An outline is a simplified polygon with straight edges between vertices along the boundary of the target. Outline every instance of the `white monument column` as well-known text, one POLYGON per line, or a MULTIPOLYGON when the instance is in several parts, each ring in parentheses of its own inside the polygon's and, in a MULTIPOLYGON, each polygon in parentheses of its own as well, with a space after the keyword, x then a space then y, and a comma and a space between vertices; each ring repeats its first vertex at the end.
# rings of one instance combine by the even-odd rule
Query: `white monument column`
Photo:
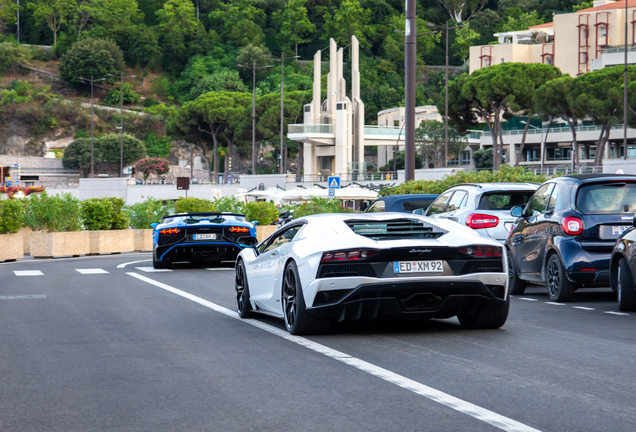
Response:
MULTIPOLYGON (((353 114, 353 134, 354 138, 353 141, 357 154, 358 169, 360 173, 364 173, 365 168, 364 163, 364 105, 360 98, 360 83, 359 60, 359 40, 353 35, 351 48, 352 58, 352 92, 353 114)), ((359 178, 361 181, 363 178, 359 178)))
POLYGON ((312 106, 313 116, 313 124, 321 124, 321 57, 321 52, 319 49, 314 56, 314 71, 313 94, 312 106))

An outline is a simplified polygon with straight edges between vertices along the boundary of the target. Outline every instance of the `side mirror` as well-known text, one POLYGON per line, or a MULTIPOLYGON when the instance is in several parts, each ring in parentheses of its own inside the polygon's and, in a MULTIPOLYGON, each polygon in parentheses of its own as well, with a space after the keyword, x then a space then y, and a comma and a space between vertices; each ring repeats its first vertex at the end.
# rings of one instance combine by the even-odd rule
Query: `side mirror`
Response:
POLYGON ((424 209, 420 208, 418 209, 414 209, 412 213, 418 215, 423 215, 424 213, 424 209))
POLYGON ((521 206, 516 206, 512 208, 510 213, 511 215, 512 216, 518 218, 523 216, 523 212, 524 206, 519 205, 521 206))
POLYGON ((259 221, 255 220, 256 221, 249 221, 256 226, 259 224, 259 221))
POLYGON ((249 247, 255 247, 258 243, 257 239, 254 237, 242 237, 238 239, 238 244, 249 247))
POLYGON ((154 228, 158 225, 160 224, 157 223, 152 223, 149 225, 153 228, 154 228))

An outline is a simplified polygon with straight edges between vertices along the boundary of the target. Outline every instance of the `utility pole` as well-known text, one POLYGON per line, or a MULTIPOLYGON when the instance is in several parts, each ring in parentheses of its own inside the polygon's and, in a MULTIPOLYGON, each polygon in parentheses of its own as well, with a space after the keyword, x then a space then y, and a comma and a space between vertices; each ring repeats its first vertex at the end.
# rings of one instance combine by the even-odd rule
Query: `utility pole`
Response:
POLYGON ((255 99, 255 86, 256 70, 261 69, 273 67, 269 65, 257 67, 255 60, 252 66, 248 66, 240 64, 236 66, 253 70, 253 96, 252 119, 252 175, 256 174, 256 162, 257 156, 255 136, 255 99))
POLYGON ((19 45, 20 41, 20 5, 19 0, 17 0, 17 42, 19 45))
MULTIPOLYGON (((121 129, 120 136, 120 173, 123 178, 123 142, 124 126, 123 103, 123 96, 124 90, 123 86, 124 82, 124 79, 133 78, 137 75, 132 75, 124 78, 124 74, 122 71, 120 78, 121 78, 120 97, 120 131, 121 129)), ((109 74, 107 75, 115 77, 117 75, 109 74)))
POLYGON ((284 135, 284 61, 288 59, 293 59, 301 57, 299 56, 295 56, 285 57, 283 52, 280 57, 276 57, 272 55, 265 55, 268 57, 281 61, 281 114, 280 137, 280 150, 281 158, 280 173, 283 174, 286 172, 286 155, 284 141, 285 140, 284 135))
POLYGON ((624 152, 623 159, 626 160, 627 158, 627 126, 628 104, 628 94, 627 90, 628 86, 628 4, 627 0, 625 0, 625 40, 624 71, 624 110, 623 114, 624 126, 623 151, 624 152))
POLYGON ((94 128, 94 120, 93 97, 93 86, 95 82, 102 81, 107 78, 93 79, 93 75, 91 75, 91 79, 89 80, 85 78, 77 77, 84 82, 89 82, 91 86, 91 178, 95 177, 94 176, 94 132, 93 134, 94 128))
MULTIPOLYGON (((445 125, 445 159, 444 166, 448 166, 448 91, 449 69, 449 41, 448 32, 452 29, 456 29, 468 26, 468 24, 461 25, 457 26, 449 27, 449 22, 447 19, 445 27, 431 23, 427 23, 428 26, 439 28, 445 30, 446 45, 445 66, 445 113, 444 117, 445 125)), ((492 155, 496 158, 498 155, 492 155)))

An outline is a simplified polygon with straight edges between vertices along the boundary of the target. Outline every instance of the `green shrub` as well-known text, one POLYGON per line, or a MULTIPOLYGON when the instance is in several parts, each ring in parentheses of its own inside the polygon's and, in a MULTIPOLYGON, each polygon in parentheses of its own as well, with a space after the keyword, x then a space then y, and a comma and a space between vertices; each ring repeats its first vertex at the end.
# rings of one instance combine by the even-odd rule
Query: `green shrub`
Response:
POLYGON ((192 197, 186 198, 180 198, 176 201, 175 206, 175 213, 185 213, 208 212, 217 212, 218 208, 215 203, 215 202, 205 199, 196 198, 192 197))
MULTIPOLYGON (((63 158, 63 166, 67 169, 77 168, 84 169, 90 169, 91 151, 91 142, 90 138, 79 138, 74 141, 66 148, 63 158)), ((120 134, 109 134, 104 136, 94 139, 93 143, 94 161, 95 165, 105 162, 119 163, 121 148, 120 134)), ((131 135, 125 133, 123 137, 124 153, 124 166, 144 157, 146 152, 145 146, 142 141, 131 135)))
POLYGON ((159 103, 156 99, 151 97, 148 97, 144 99, 143 104, 144 107, 148 108, 159 104, 159 103))
POLYGON ((440 194, 450 187, 457 184, 468 183, 486 183, 509 182, 529 182, 542 183, 548 179, 545 175, 535 175, 531 172, 527 171, 522 167, 511 167, 503 164, 497 171, 480 171, 460 172, 454 175, 447 175, 441 180, 415 180, 406 182, 392 188, 383 188, 380 193, 381 196, 404 194, 440 194))
POLYGON ((144 138, 148 156, 153 157, 166 158, 169 154, 171 150, 171 139, 167 136, 163 136, 157 137, 155 134, 151 133, 144 138))
POLYGON ((121 50, 114 41, 106 39, 97 39, 87 38, 73 44, 66 54, 61 57, 59 66, 60 76, 64 81, 72 87, 79 88, 87 85, 82 83, 80 77, 91 79, 106 78, 106 83, 113 84, 118 80, 115 77, 111 77, 107 74, 118 75, 124 70, 125 66, 123 55, 121 50))
POLYGON ((166 205, 162 201, 149 197, 146 201, 134 204, 130 206, 126 206, 125 210, 129 215, 131 227, 137 229, 149 229, 151 223, 157 223, 161 222, 163 216, 168 215, 168 210, 166 205))
POLYGON ((272 202, 258 201, 254 201, 246 204, 245 207, 245 212, 246 218, 250 221, 258 221, 258 225, 270 225, 279 215, 279 213, 275 206, 272 202))
POLYGON ((0 234, 13 233, 17 233, 23 224, 25 209, 25 205, 23 201, 18 199, 0 199, 0 234))
POLYGON ((116 230, 127 229, 130 224, 129 216, 123 209, 125 203, 123 199, 112 197, 105 197, 101 198, 93 198, 84 200, 80 203, 81 219, 86 230, 116 230))
POLYGON ((312 200, 301 204, 294 210, 294 217, 296 218, 314 214, 333 213, 350 213, 354 210, 344 208, 342 201, 336 198, 330 198, 332 199, 317 197, 313 197, 312 200))
POLYGON ((22 64, 28 64, 32 56, 31 52, 28 48, 21 46, 14 42, 2 42, 0 45, 0 74, 4 74, 12 70, 16 70, 22 64))
MULTIPOLYGON (((137 104, 140 100, 141 95, 134 90, 132 86, 128 83, 123 83, 123 104, 126 105, 137 104)), ((113 89, 109 91, 104 101, 108 104, 115 105, 120 105, 121 101, 121 85, 116 85, 113 89)))
POLYGON ((69 193, 65 193, 58 195, 49 196, 45 191, 43 193, 30 195, 26 205, 26 209, 24 221, 24 226, 29 227, 35 231, 42 230, 53 232, 78 231, 81 229, 80 208, 80 200, 69 193))
POLYGON ((226 196, 215 200, 214 202, 220 212, 227 212, 239 214, 244 214, 245 210, 245 203, 241 202, 236 198, 232 196, 226 196))

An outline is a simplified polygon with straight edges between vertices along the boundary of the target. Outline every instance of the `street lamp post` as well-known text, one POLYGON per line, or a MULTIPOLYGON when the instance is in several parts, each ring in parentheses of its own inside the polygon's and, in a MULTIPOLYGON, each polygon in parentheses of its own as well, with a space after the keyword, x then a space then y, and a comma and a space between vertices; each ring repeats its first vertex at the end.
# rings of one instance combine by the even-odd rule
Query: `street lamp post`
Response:
POLYGON ((284 174, 286 170, 285 163, 285 156, 284 148, 285 150, 284 141, 284 60, 298 58, 301 56, 295 56, 285 57, 283 52, 281 57, 276 57, 272 55, 265 55, 268 57, 272 58, 272 59, 281 61, 281 114, 280 137, 280 146, 281 158, 280 173, 284 174))
POLYGON ((94 122, 93 117, 94 119, 93 100, 93 86, 95 82, 102 81, 107 78, 93 79, 93 75, 91 75, 91 79, 89 80, 85 78, 77 77, 84 82, 89 82, 91 86, 91 178, 94 177, 94 136, 93 132, 94 128, 94 122))
POLYGON ((628 104, 628 94, 627 90, 628 86, 628 23, 628 2, 629 1, 625 0, 625 44, 624 67, 624 110, 623 114, 624 126, 624 135, 623 142, 624 160, 628 159, 627 158, 627 126, 628 104))
MULTIPOLYGON (((449 22, 447 19, 445 27, 431 23, 427 23, 428 26, 439 28, 445 30, 446 45, 445 58, 445 125, 445 166, 448 166, 448 87, 449 65, 449 43, 448 32, 452 29, 456 29, 468 26, 468 24, 461 25, 457 26, 449 27, 449 22)), ((497 154, 492 156, 497 157, 497 154)))
MULTIPOLYGON (((545 143, 544 136, 547 140, 547 132, 544 134, 543 128, 539 128, 530 124, 529 125, 530 127, 541 131, 540 155, 541 161, 541 173, 543 173, 544 167, 544 161, 545 143)), ((527 122, 521 119, 520 123, 525 124, 527 124, 527 122)), ((514 144, 512 144, 512 147, 511 152, 514 151, 514 144)), ((523 155, 519 155, 520 158, 523 155)))
MULTIPOLYGON (((120 77, 121 81, 120 94, 120 127, 121 131, 120 136, 120 173, 123 178, 123 140, 124 126, 123 103, 123 95, 124 91, 123 89, 124 79, 133 78, 137 76, 135 75, 124 77, 123 71, 120 77)), ((108 74, 109 76, 116 77, 116 75, 108 74)))
POLYGON ((269 65, 257 67, 255 60, 252 66, 248 66, 240 64, 236 66, 253 70, 253 98, 252 121, 252 174, 256 174, 256 158, 257 156, 255 138, 255 86, 256 70, 261 69, 273 67, 269 65))
POLYGON ((20 5, 19 0, 17 0, 17 42, 19 45, 20 41, 20 5))

